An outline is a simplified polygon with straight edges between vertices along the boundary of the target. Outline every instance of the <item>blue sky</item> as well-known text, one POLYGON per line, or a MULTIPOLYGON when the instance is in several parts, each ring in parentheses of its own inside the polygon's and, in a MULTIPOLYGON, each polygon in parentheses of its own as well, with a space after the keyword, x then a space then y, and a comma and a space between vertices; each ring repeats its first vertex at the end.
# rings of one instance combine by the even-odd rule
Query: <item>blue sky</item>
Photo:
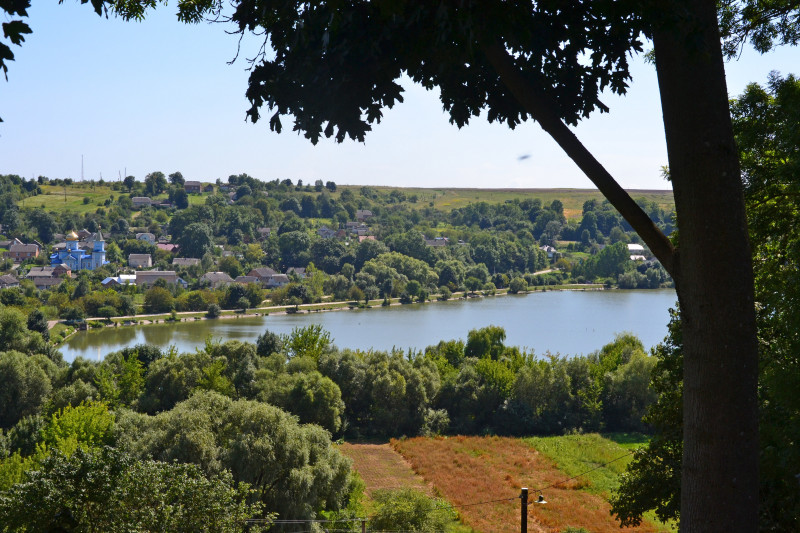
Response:
MULTIPOLYGON (((384 120, 366 137, 366 143, 321 141, 316 147, 295 132, 271 133, 265 121, 255 125, 245 122, 247 63, 241 59, 232 65, 226 64, 236 55, 237 36, 227 35, 222 24, 183 25, 176 20, 173 6, 161 6, 142 23, 97 17, 89 6, 68 2, 63 5, 34 3, 28 22, 34 31, 21 48, 15 47, 16 61, 10 64, 8 82, 0 80, 0 171, 31 177, 40 176, 81 178, 81 155, 86 179, 115 179, 128 173, 142 179, 149 171, 180 172, 188 179, 210 181, 243 171, 259 179, 332 180, 340 184, 514 188, 556 187, 589 188, 592 184, 534 122, 513 130, 480 119, 460 130, 449 124, 435 93, 406 82, 405 103, 386 111, 384 120)), ((654 68, 638 59, 634 61, 632 86, 625 97, 606 96, 610 114, 596 114, 576 127, 576 134, 625 188, 668 189, 658 170, 667 161, 654 68)), ((726 68, 730 95, 738 95, 749 81, 764 83, 770 70, 799 73, 800 49, 786 48, 762 57, 749 50, 726 68)), ((242 58, 252 49, 253 41, 245 42, 242 58)))

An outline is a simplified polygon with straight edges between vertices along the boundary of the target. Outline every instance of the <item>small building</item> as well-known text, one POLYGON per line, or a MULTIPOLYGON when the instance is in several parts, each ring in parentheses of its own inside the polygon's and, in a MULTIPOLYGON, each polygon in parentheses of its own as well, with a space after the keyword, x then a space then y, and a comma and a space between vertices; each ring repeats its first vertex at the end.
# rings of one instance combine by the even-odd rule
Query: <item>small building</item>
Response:
POLYGON ((136 275, 127 275, 123 274, 118 276, 110 277, 105 278, 100 284, 105 287, 110 287, 135 284, 136 280, 136 275))
POLYGON ((179 277, 175 271, 159 271, 135 271, 135 282, 137 286, 147 285, 148 286, 152 286, 158 279, 163 279, 168 283, 175 283, 180 285, 185 288, 189 285, 187 282, 179 277))
POLYGON ((539 248, 545 252, 546 252, 548 259, 553 259, 558 252, 555 248, 549 245, 544 245, 539 248))
POLYGON ((198 194, 202 192, 202 183, 198 181, 185 181, 184 186, 185 192, 190 193, 198 194))
POLYGON ((369 210, 364 210, 358 209, 360 210, 356 210, 356 219, 361 222, 363 222, 367 220, 373 216, 373 213, 369 210))
POLYGON ((7 249, 11 246, 15 244, 25 244, 17 238, 12 239, 0 241, 0 248, 4 248, 7 249))
POLYGON ((159 243, 155 245, 158 249, 166 251, 170 253, 177 253, 178 248, 179 250, 179 245, 170 243, 159 243))
POLYGON ((5 289, 10 288, 19 287, 20 283, 18 279, 11 275, 2 275, 0 278, 0 289, 5 289))
POLYGON ((196 258, 173 258, 172 265, 176 267, 181 267, 186 268, 198 265, 201 263, 201 260, 196 258))
POLYGON ((48 289, 59 284, 63 281, 55 267, 51 266, 47 266, 43 267, 32 267, 25 278, 31 280, 36 288, 40 290, 48 289))
POLYGON ((329 228, 325 226, 323 226, 319 228, 317 232, 320 237, 324 239, 328 239, 333 238, 336 236, 336 231, 329 228))
POLYGON ((147 232, 143 232, 141 233, 136 233, 136 239, 144 241, 154 245, 156 244, 156 237, 153 233, 147 232))
POLYGON ((200 277, 200 282, 205 284, 206 283, 215 289, 229 284, 234 282, 233 278, 230 277, 227 273, 223 272, 209 272, 200 277))
POLYGON ((287 277, 292 275, 292 274, 296 275, 300 279, 304 279, 307 275, 305 267, 289 267, 286 272, 287 277))
POLYGON ((152 259, 150 254, 130 254, 128 260, 129 266, 132 268, 152 268, 152 259))
POLYGON ((431 247, 442 247, 448 245, 448 238, 439 236, 432 239, 425 239, 426 246, 431 247))
POLYGON ((259 267, 251 270, 247 275, 248 276, 257 278, 259 282, 266 286, 269 281, 278 272, 268 267, 259 267))
POLYGON ((234 282, 239 284, 246 285, 252 283, 259 283, 259 279, 253 276, 252 276, 241 275, 236 278, 235 278, 234 282))
POLYGON ((267 288, 275 288, 287 285, 290 281, 287 275, 283 274, 274 274, 268 281, 266 285, 267 288))
POLYGON ((52 275, 55 276, 60 277, 64 276, 71 277, 71 270, 68 265, 61 263, 63 264, 58 264, 52 267, 52 275))
POLYGON ((375 236, 373 235, 359 235, 358 238, 358 242, 360 243, 366 240, 377 240, 375 236))
POLYGON ((630 259, 633 261, 645 261, 646 259, 644 246, 638 244, 632 243, 627 245, 628 251, 630 255, 630 259))
POLYGON ((4 255, 8 258, 12 259, 15 263, 20 263, 25 260, 35 258, 39 256, 39 246, 35 244, 11 244, 8 250, 4 255))
POLYGON ((139 209, 144 207, 148 207, 152 205, 152 200, 148 197, 133 197, 131 200, 133 209, 139 209))
POLYGON ((269 227, 260 227, 262 228, 257 228, 257 232, 260 240, 263 240, 267 238, 271 235, 271 228, 269 227))

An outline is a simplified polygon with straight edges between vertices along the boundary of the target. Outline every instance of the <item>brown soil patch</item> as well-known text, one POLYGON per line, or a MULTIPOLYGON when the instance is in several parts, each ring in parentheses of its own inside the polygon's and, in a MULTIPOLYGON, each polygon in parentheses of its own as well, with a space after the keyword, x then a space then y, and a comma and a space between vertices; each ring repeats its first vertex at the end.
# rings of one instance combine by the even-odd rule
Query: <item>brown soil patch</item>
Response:
MULTIPOLYGON (((569 477, 555 467, 553 463, 530 446, 517 439, 494 437, 458 437, 445 438, 418 438, 391 441, 392 446, 408 460, 416 472, 435 487, 443 497, 456 506, 462 521, 467 525, 483 533, 498 532, 517 533, 520 529, 520 487, 529 487, 529 501, 535 501, 538 496, 536 489, 549 486, 569 477)), ((620 532, 619 524, 609 514, 610 506, 602 497, 579 490, 582 486, 574 483, 546 489, 544 495, 548 503, 544 505, 531 503, 528 508, 528 531, 558 532, 568 527, 582 527, 593 533, 620 532)), ((657 530, 646 526, 623 531, 652 532, 657 530)))
POLYGON ((416 474, 408 462, 388 444, 355 444, 345 443, 339 447, 342 452, 353 460, 353 469, 357 471, 366 484, 367 492, 371 495, 375 490, 388 489, 415 489, 433 496, 433 491, 423 478, 416 474))

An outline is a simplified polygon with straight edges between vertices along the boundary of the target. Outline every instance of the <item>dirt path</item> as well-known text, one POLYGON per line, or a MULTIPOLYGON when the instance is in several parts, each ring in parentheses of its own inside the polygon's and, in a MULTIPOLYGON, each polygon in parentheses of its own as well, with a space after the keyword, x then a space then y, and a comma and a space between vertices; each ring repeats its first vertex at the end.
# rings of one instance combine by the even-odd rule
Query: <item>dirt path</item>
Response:
POLYGON ((339 448, 342 452, 353 460, 353 469, 357 471, 366 484, 368 493, 383 489, 402 489, 411 488, 433 495, 433 488, 426 483, 424 479, 416 474, 409 463, 388 444, 355 444, 345 443, 339 448))

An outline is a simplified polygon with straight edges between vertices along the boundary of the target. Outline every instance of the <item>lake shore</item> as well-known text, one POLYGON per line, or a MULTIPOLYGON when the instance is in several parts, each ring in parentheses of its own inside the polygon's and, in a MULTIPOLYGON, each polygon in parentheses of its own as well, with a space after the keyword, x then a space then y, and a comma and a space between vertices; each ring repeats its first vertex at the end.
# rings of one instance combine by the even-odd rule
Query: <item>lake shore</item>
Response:
POLYGON ((674 289, 650 290, 584 290, 580 288, 539 291, 499 298, 483 297, 449 299, 435 304, 382 305, 379 299, 370 309, 345 306, 336 307, 330 302, 294 313, 286 313, 285 307, 229 314, 222 320, 204 320, 200 317, 182 315, 174 322, 166 315, 148 317, 129 325, 148 325, 148 327, 108 327, 100 322, 97 328, 77 332, 58 348, 67 361, 77 358, 102 359, 105 354, 138 344, 149 344, 162 347, 173 346, 179 351, 193 351, 202 347, 209 337, 223 341, 233 340, 253 343, 266 331, 288 336, 297 328, 317 324, 329 332, 335 346, 364 350, 420 350, 444 340, 465 340, 469 331, 493 325, 505 328, 507 344, 540 354, 557 353, 573 355, 590 352, 613 340, 616 334, 628 332, 638 335, 649 348, 664 339, 669 318, 668 310, 675 305, 674 289), (351 311, 346 313, 330 313, 324 311, 341 309, 351 311))
MULTIPOLYGON (((84 323, 89 324, 89 329, 106 328, 131 327, 170 323, 191 322, 203 320, 225 320, 266 316, 296 315, 337 311, 362 310, 385 307, 383 299, 374 299, 365 304, 356 304, 352 301, 336 301, 301 304, 295 306, 279 305, 254 308, 243 312, 232 310, 223 310, 219 316, 211 318, 203 311, 187 311, 168 313, 120 316, 109 319, 102 317, 92 317, 85 319, 84 323)), ((542 293, 556 291, 594 291, 617 290, 607 288, 600 284, 571 284, 567 285, 544 286, 519 293, 524 294, 542 293)), ((466 292, 454 293, 448 300, 430 299, 423 302, 413 302, 426 305, 444 302, 509 295, 508 289, 497 289, 494 294, 470 293, 466 292)), ((79 329, 75 328, 55 345, 58 347, 66 343, 79 329)), ((411 303, 402 303, 399 298, 390 298, 388 306, 396 306, 411 305, 411 303)), ((64 321, 48 321, 48 328, 52 329, 56 324, 64 324, 64 321)))

